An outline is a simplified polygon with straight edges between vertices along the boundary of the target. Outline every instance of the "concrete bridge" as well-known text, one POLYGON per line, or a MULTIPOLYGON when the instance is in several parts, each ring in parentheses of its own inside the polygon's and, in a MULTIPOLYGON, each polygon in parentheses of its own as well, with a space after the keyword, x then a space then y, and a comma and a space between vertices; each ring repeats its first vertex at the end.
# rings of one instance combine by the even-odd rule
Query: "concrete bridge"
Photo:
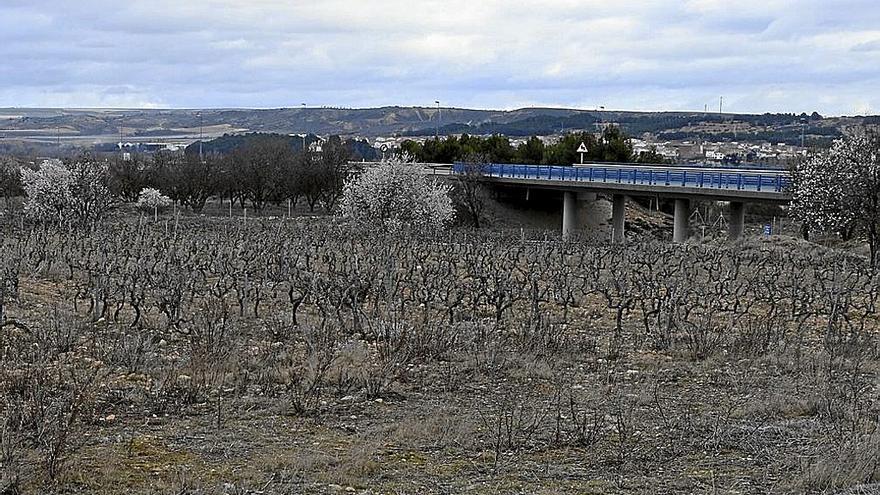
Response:
POLYGON ((699 166, 682 166, 594 163, 570 166, 525 165, 515 164, 473 164, 457 163, 450 167, 432 167, 435 173, 472 176, 490 182, 537 188, 559 190, 564 192, 562 229, 563 238, 591 225, 590 212, 599 192, 612 197, 612 242, 622 243, 625 239, 624 228, 627 196, 666 197, 674 200, 673 242, 683 242, 688 238, 691 201, 696 200, 728 201, 730 206, 729 237, 736 240, 743 232, 746 204, 754 202, 784 204, 791 200, 788 190, 790 179, 788 172, 777 168, 761 167, 735 168, 715 168, 699 166))

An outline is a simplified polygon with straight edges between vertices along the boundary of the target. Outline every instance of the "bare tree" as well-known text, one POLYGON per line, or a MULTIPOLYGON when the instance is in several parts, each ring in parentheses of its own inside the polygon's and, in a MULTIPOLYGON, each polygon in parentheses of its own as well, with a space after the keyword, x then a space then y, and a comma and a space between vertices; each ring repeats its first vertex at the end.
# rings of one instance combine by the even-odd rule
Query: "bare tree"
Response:
POLYGON ((0 195, 2 195, 5 201, 7 209, 11 207, 11 199, 22 194, 22 190, 20 170, 21 164, 16 160, 10 157, 0 157, 0 195))
POLYGON ((453 199, 457 208, 475 229, 481 227, 484 215, 486 196, 486 190, 483 180, 483 171, 486 161, 484 155, 475 154, 469 156, 460 164, 461 168, 456 175, 456 182, 452 192, 453 199))
POLYGON ((239 184, 243 197, 250 201, 253 207, 258 211, 263 210, 268 202, 275 201, 284 196, 282 190, 283 183, 281 179, 290 168, 294 158, 294 153, 286 139, 267 136, 234 151, 231 156, 232 178, 239 184))

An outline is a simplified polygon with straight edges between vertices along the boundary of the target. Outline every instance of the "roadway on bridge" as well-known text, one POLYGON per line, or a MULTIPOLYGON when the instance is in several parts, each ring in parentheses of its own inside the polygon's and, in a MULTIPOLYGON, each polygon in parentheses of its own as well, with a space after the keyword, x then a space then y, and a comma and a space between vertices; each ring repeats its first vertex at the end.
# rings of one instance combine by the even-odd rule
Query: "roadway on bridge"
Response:
POLYGON ((789 193, 790 175, 786 170, 770 168, 728 168, 712 167, 593 163, 571 166, 558 166, 511 164, 487 164, 475 165, 457 163, 452 166, 452 173, 457 175, 475 173, 492 181, 525 186, 570 190, 574 189, 598 192, 608 192, 737 201, 752 201, 782 203, 790 201, 789 193))

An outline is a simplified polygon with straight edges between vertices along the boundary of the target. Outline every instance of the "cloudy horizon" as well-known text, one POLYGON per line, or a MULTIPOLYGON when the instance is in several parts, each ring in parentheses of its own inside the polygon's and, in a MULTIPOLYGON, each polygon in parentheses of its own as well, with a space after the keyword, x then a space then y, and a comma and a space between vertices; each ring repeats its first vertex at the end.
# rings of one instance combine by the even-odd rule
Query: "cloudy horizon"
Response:
POLYGON ((537 106, 591 109, 692 111, 717 110, 722 95, 725 111, 740 113, 799 112, 845 115, 877 113, 880 105, 880 6, 869 0, 818 1, 746 0, 734 3, 720 0, 654 1, 541 0, 532 2, 380 0, 371 3, 331 0, 318 3, 260 0, 130 1, 120 6, 108 0, 83 0, 79 2, 5 0, 0 9, 0 107, 250 108, 323 107, 433 106, 437 100, 445 107, 508 109, 537 106))

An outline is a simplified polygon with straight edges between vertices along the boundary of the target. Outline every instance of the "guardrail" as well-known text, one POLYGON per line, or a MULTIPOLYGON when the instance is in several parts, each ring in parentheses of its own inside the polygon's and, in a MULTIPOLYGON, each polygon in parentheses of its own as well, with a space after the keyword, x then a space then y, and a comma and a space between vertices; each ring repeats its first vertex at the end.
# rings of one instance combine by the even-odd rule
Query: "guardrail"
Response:
MULTIPOLYGON (((723 190, 735 190, 784 193, 789 186, 790 178, 787 172, 770 170, 758 171, 747 171, 739 170, 726 172, 719 169, 703 170, 696 168, 684 168, 653 166, 640 167, 629 165, 624 166, 604 165, 557 166, 512 164, 483 164, 477 173, 487 177, 500 178, 600 183, 703 188, 723 190)), ((466 174, 474 165, 457 162, 452 167, 453 174, 466 174)))

